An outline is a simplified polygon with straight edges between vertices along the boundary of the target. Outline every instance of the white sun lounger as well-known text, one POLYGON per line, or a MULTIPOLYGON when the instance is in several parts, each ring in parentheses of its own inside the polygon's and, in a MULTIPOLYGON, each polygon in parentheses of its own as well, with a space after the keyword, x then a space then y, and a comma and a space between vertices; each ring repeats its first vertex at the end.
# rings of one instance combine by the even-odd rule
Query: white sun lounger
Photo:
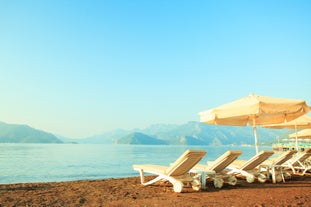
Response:
POLYGON ((269 159, 265 161, 259 166, 259 172, 266 171, 267 173, 268 178, 272 177, 272 182, 274 183, 283 181, 284 183, 285 181, 285 173, 287 176, 286 172, 283 172, 283 169, 282 164, 283 164, 292 158, 295 153, 297 153, 297 151, 295 150, 291 150, 284 152, 279 156, 275 158, 269 159))
POLYGON ((224 182, 226 182, 231 185, 235 185, 237 183, 237 179, 233 176, 228 175, 224 172, 225 168, 238 158, 242 153, 242 151, 240 150, 229 150, 226 152, 214 161, 210 162, 207 163, 207 165, 199 164, 195 165, 191 172, 195 172, 196 173, 200 172, 202 175, 202 188, 205 188, 206 184, 206 179, 214 181, 214 185, 217 189, 222 187, 224 182))
POLYGON ((275 153, 271 150, 264 150, 247 160, 248 161, 242 160, 238 160, 234 161, 231 165, 228 166, 229 171, 228 174, 234 175, 238 177, 246 178, 247 182, 251 183, 255 181, 256 177, 260 182, 264 182, 267 180, 267 176, 258 172, 257 166, 258 166, 266 160, 272 155, 275 153))
POLYGON ((286 168, 290 168, 294 174, 296 174, 301 171, 302 175, 304 175, 307 171, 311 171, 311 167, 310 163, 306 162, 307 159, 311 157, 311 148, 309 148, 303 151, 304 152, 297 153, 297 155, 293 157, 293 158, 289 160, 284 164, 282 166, 286 168))
POLYGON ((205 156, 206 152, 205 150, 187 150, 172 164, 169 166, 164 166, 149 164, 139 164, 133 165, 134 170, 140 171, 140 177, 142 185, 150 185, 158 181, 162 180, 166 180, 170 182, 173 186, 174 192, 181 192, 183 188, 184 182, 191 183, 193 189, 197 191, 201 189, 201 183, 198 177, 192 176, 190 175, 189 171, 205 156), (158 176, 150 181, 145 182, 144 172, 152 174, 158 176))

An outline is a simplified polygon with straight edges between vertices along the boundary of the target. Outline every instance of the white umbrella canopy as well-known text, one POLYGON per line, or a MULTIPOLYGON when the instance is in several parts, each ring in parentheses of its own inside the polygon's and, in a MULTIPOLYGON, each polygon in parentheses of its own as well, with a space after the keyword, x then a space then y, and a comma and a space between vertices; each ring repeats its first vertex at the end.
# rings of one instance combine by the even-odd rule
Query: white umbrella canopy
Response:
POLYGON ((252 125, 254 128, 255 143, 256 149, 256 153, 258 153, 258 141, 257 137, 256 126, 260 125, 275 124, 281 123, 292 120, 296 118, 309 112, 310 108, 304 100, 297 100, 281 98, 274 98, 265 96, 261 96, 250 94, 250 95, 232 102, 225 104, 215 108, 204 111, 199 113, 200 118, 200 122, 208 124, 226 125, 235 126, 241 126, 252 125))
MULTIPOLYGON (((268 128, 280 129, 284 128, 295 129, 294 137, 290 137, 292 138, 296 138, 296 150, 298 150, 298 136, 297 129, 306 129, 311 129, 311 122, 311 117, 307 115, 303 115, 291 121, 283 123, 278 124, 264 125, 261 127, 268 128)), ((310 130, 310 134, 311 132, 311 130, 310 130)))
POLYGON ((288 136, 291 138, 297 138, 295 137, 300 138, 311 138, 311 129, 305 129, 303 130, 296 132, 298 133, 293 133, 288 136))
POLYGON ((295 119, 288 122, 278 124, 274 124, 264 125, 261 127, 268 128, 273 128, 278 129, 287 128, 292 129, 296 128, 305 129, 310 128, 311 130, 311 117, 307 115, 303 115, 295 119))

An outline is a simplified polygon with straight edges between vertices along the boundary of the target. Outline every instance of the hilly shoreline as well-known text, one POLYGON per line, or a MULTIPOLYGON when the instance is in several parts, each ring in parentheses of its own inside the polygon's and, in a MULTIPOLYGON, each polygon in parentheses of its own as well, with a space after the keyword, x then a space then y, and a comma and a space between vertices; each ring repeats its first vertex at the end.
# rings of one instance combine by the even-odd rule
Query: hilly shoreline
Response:
MULTIPOLYGON (((26 125, 8 124, 0 121, 0 143, 66 143, 89 144, 125 144, 148 145, 210 145, 214 146, 225 145, 253 145, 254 139, 253 128, 248 126, 244 127, 220 126, 203 124, 199 122, 192 121, 181 125, 163 124, 158 124, 152 125, 144 129, 138 129, 128 130, 118 129, 94 136, 80 139, 67 138, 55 135, 51 133, 36 129, 26 125)), ((260 145, 271 145, 278 138, 282 138, 286 137, 290 130, 280 130, 266 129, 259 127, 257 129, 260 145)))

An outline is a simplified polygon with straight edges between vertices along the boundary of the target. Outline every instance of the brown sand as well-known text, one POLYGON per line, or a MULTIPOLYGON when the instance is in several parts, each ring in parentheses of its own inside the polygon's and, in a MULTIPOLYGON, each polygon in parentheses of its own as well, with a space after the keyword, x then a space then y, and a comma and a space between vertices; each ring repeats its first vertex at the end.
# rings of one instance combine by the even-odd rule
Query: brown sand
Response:
POLYGON ((293 206, 311 206, 311 175, 294 176, 288 182, 274 184, 270 182, 262 183, 250 183, 240 180, 236 186, 224 185, 223 189, 215 189, 210 182, 207 189, 199 192, 194 191, 190 188, 186 188, 184 193, 174 193, 172 187, 169 183, 162 183, 145 187, 140 184, 139 177, 99 180, 91 180, 67 182, 34 183, 20 184, 0 185, 0 207, 13 206, 110 206, 181 206, 185 207, 189 206, 233 206, 237 207, 246 206, 293 206))

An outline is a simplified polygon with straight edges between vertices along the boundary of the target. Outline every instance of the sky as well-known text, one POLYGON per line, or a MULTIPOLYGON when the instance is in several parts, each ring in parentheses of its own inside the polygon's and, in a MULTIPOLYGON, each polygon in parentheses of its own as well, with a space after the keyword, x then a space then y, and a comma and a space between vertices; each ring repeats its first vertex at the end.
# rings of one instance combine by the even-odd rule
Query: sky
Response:
POLYGON ((189 121, 199 121, 198 113, 248 95, 252 93, 257 95, 306 100, 311 106, 311 0, 256 0, 252 1, 200 0, 147 1, 143 0, 65 0, 0 0, 0 121, 13 124, 23 124, 58 135, 74 138, 83 138, 117 129, 145 128, 153 124, 183 124, 189 121))

